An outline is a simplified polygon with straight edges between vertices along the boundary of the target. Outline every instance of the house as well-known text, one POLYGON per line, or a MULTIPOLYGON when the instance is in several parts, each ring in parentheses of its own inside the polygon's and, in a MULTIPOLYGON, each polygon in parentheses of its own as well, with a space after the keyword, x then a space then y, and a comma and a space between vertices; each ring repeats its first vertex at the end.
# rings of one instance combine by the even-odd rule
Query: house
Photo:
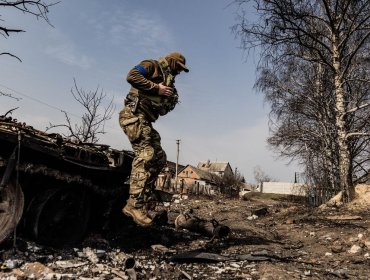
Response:
MULTIPOLYGON (((163 169, 158 176, 156 183, 156 187, 163 190, 169 191, 173 191, 173 188, 175 184, 176 170, 176 163, 169 161, 168 160, 166 165, 163 169)), ((181 170, 186 166, 178 164, 177 169, 177 170, 181 170)))
POLYGON ((203 170, 217 175, 221 177, 225 177, 232 176, 234 175, 233 171, 229 163, 230 162, 210 162, 209 160, 207 161, 200 162, 197 164, 197 168, 203 170))
POLYGON ((204 194, 211 195, 215 193, 216 187, 214 180, 214 174, 209 172, 190 165, 186 165, 178 174, 178 179, 180 191, 182 193, 200 194, 204 194))

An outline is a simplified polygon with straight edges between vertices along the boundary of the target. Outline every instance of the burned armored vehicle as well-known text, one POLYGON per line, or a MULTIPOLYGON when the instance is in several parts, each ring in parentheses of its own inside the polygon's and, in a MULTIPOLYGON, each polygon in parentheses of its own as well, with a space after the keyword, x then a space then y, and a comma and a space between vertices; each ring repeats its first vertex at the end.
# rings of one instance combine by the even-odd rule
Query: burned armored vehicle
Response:
POLYGON ((133 156, 131 151, 122 151, 113 149, 106 145, 83 143, 76 143, 55 133, 45 133, 9 117, 2 116, 0 120, 0 242, 17 230, 25 233, 38 242, 50 245, 65 245, 72 244, 80 239, 90 226, 103 227, 113 213, 121 213, 120 209, 127 197, 129 187, 127 181, 130 173, 133 156))

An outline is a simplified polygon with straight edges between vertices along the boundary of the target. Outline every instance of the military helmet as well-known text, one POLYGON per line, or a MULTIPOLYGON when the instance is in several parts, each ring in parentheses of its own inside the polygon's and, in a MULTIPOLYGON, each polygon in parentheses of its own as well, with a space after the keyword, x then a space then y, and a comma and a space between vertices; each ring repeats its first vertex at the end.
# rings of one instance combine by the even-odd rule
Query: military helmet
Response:
POLYGON ((186 60, 184 56, 180 53, 178 52, 174 52, 169 54, 165 57, 168 57, 174 59, 177 63, 185 72, 189 72, 189 70, 186 65, 186 60))

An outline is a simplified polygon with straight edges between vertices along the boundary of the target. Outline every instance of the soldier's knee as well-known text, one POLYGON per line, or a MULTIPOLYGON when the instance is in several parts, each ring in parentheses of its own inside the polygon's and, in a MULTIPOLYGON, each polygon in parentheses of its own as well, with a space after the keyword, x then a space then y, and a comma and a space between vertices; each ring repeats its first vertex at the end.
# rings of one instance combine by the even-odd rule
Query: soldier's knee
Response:
POLYGON ((144 162, 148 162, 152 160, 153 159, 155 155, 154 148, 150 146, 146 146, 142 151, 139 156, 144 162))

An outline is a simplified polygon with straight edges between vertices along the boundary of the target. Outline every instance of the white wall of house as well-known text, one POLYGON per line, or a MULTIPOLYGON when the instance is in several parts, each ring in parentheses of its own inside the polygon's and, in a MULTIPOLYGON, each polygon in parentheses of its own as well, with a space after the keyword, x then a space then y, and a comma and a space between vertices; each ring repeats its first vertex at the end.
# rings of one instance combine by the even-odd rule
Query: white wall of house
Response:
POLYGON ((278 182, 263 182, 261 188, 260 186, 260 191, 264 193, 288 194, 297 195, 305 195, 305 190, 304 185, 296 183, 278 182))

